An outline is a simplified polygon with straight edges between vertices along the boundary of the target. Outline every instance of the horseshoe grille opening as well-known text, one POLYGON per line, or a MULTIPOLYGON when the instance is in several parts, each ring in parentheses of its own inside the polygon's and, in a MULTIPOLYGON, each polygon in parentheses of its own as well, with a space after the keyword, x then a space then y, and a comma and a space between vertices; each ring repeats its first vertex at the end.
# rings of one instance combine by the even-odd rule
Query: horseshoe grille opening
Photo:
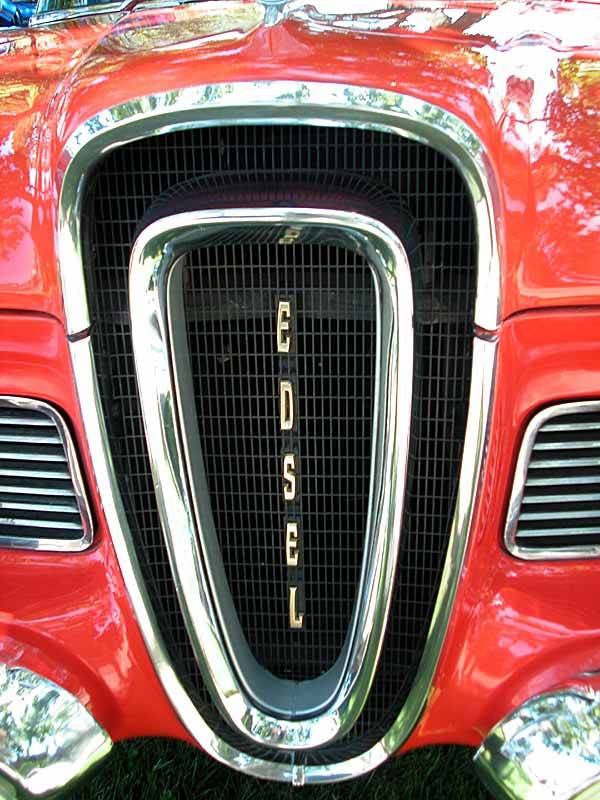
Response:
MULTIPOLYGON (((471 332, 476 282, 474 220, 467 190, 453 164, 429 147, 391 135, 350 129, 266 125, 183 131, 147 139, 116 149, 100 162, 87 199, 86 265, 99 381, 113 455, 162 632, 180 675, 217 733, 246 752, 277 760, 281 754, 246 742, 224 725, 207 694, 182 622, 158 519, 134 370, 127 295, 128 254, 140 222, 160 197, 187 181, 202 181, 207 191, 230 191, 232 185, 272 182, 353 190, 367 201, 379 197, 391 202, 414 223, 415 365, 410 457, 401 551, 385 644, 370 696, 354 729, 338 743, 297 757, 306 763, 336 761, 367 749, 390 726, 414 679, 434 603, 454 504, 463 443, 470 378, 471 332)), ((230 242, 189 252, 185 265, 185 311, 195 393, 211 496, 229 581, 246 636, 262 664, 276 675, 298 681, 318 676, 332 666, 343 645, 356 593, 369 488, 368 473, 373 397, 375 331, 372 283, 368 268, 354 252, 332 246, 230 242), (280 455, 287 446, 300 450, 300 492, 305 548, 304 580, 306 628, 288 630, 281 545, 287 515, 279 497, 280 455), (298 304, 299 352, 282 364, 276 357, 273 299, 284 294, 298 304), (296 442, 278 432, 277 383, 285 372, 297 381, 300 403, 296 442), (241 528, 260 532, 256 539, 235 536, 241 528)))

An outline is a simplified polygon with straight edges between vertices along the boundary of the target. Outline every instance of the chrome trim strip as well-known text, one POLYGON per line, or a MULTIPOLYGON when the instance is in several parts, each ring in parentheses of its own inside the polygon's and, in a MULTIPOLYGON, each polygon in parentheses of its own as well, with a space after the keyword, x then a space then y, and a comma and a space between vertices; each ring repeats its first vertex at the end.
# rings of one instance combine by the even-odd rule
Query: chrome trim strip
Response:
MULTIPOLYGON (((43 0, 38 0, 35 13, 30 18, 29 26, 45 26, 85 17, 101 15, 112 15, 116 19, 133 10, 138 11, 148 9, 157 10, 163 8, 173 8, 185 2, 191 3, 195 0, 134 0, 118 0, 94 4, 90 3, 74 7, 44 11, 38 11, 44 4, 43 0)), ((235 2, 234 0, 230 3, 225 0, 218 0, 218 4, 225 7, 222 12, 227 12, 235 2)), ((216 3, 210 3, 214 7, 216 3)))
POLYGON ((104 421, 90 339, 84 338, 69 344, 85 429, 104 512, 123 576, 150 656, 165 691, 183 724, 201 748, 217 760, 247 774, 296 785, 341 781, 362 775, 380 765, 405 742, 417 722, 426 703, 446 632, 459 580, 485 456, 496 359, 496 342, 474 339, 472 374, 464 453, 455 511, 451 528, 448 552, 428 637, 415 682, 404 707, 388 733, 373 747, 361 755, 337 764, 305 767, 291 762, 287 764, 275 763, 249 756, 232 747, 215 735, 199 713, 178 678, 161 639, 141 572, 116 479, 104 421))
POLYGON ((85 185, 92 169, 99 158, 112 149, 137 139, 186 128, 219 126, 231 124, 293 124, 364 128, 400 135, 434 147, 452 160, 465 180, 473 202, 478 238, 478 279, 475 324, 486 330, 497 329, 500 319, 500 260, 495 222, 500 219, 500 207, 493 168, 482 144, 470 127, 457 117, 437 106, 416 98, 392 92, 343 84, 256 81, 198 86, 142 97, 105 110, 80 125, 69 138, 59 161, 60 191, 57 250, 59 258, 67 331, 71 335, 84 333, 90 325, 81 248, 80 224, 85 185))
MULTIPOLYGON (((33 399, 14 396, 0 396, 0 406, 38 411, 46 415, 56 427, 60 438, 58 444, 62 445, 79 514, 81 519, 82 535, 79 539, 66 541, 41 537, 24 539, 20 537, 15 537, 0 535, 0 548, 21 549, 56 552, 80 552, 90 547, 93 542, 93 529, 92 518, 74 443, 65 419, 62 414, 46 402, 33 399)), ((37 475, 30 472, 29 476, 63 479, 63 474, 41 472, 37 475)), ((15 469, 16 477, 24 473, 15 469)))
POLYGON ((55 793, 72 789, 85 774, 107 756, 112 747, 112 741, 78 699, 61 687, 43 677, 24 668, 0 663, 0 797, 25 799, 56 797, 55 793))
POLYGON ((582 685, 559 689, 530 699, 497 724, 488 735, 474 757, 475 766, 481 780, 499 800, 570 800, 574 798, 598 798, 600 787, 600 693, 582 683, 582 685))
MULTIPOLYGON (((47 26, 81 18, 103 15, 111 17, 103 23, 115 22, 133 10, 137 12, 147 10, 157 11, 164 8, 173 8, 184 3, 193 3, 197 0, 122 0, 124 1, 90 4, 64 9, 57 9, 49 11, 38 11, 45 3, 38 2, 36 12, 30 19, 29 26, 47 26)), ((265 9, 261 2, 248 3, 243 0, 202 0, 202 14, 210 21, 205 34, 216 38, 224 35, 228 37, 241 38, 262 24, 265 16, 265 9), (215 26, 214 22, 216 18, 222 21, 221 26, 215 26), (248 15, 254 18, 250 27, 248 27, 248 15)))
MULTIPOLYGON (((103 3, 83 5, 73 8, 37 13, 37 9, 30 19, 29 26, 44 26, 56 23, 62 23, 71 20, 86 17, 110 14, 117 15, 122 12, 123 3, 119 2, 107 2, 103 3)), ((38 8, 40 4, 38 1, 38 8)))
POLYGON ((231 725, 253 741, 279 749, 299 750, 319 747, 343 735, 352 727, 364 706, 376 669, 390 606, 401 527, 411 419, 413 358, 412 285, 410 266, 404 247, 392 231, 377 220, 362 215, 322 209, 280 208, 224 209, 184 213, 160 219, 142 231, 131 252, 129 285, 133 340, 139 391, 160 515, 181 606, 195 654, 213 698, 231 725), (363 255, 374 274, 377 298, 377 356, 370 497, 363 563, 345 659, 337 685, 330 686, 332 675, 306 684, 279 681, 266 673, 255 661, 240 632, 233 636, 235 610, 225 606, 219 587, 226 578, 216 573, 208 555, 219 546, 210 539, 210 525, 193 488, 193 472, 189 450, 191 432, 186 430, 181 394, 186 382, 180 377, 174 331, 171 327, 171 296, 177 292, 180 256, 218 231, 278 226, 330 236, 363 255), (281 693, 281 705, 287 704, 285 711, 268 713, 269 700, 257 703, 250 676, 263 673, 264 692, 281 693), (314 705, 306 707, 302 689, 314 705))
MULTIPOLYGON (((556 404, 538 412, 530 421, 525 431, 518 457, 508 509, 504 533, 504 544, 509 553, 517 558, 525 560, 564 560, 596 558, 600 556, 600 545, 579 545, 575 547, 555 549, 551 548, 539 549, 532 549, 520 546, 516 540, 519 519, 526 485, 538 485, 542 486, 565 485, 564 479, 533 479, 535 483, 527 481, 527 477, 531 456, 538 431, 547 421, 561 415, 600 411, 600 401, 584 401, 556 404)), ((560 466, 561 461, 551 462, 550 466, 560 466)), ((554 427, 554 431, 562 430, 564 426, 554 427)), ((569 531, 565 530, 563 535, 568 535, 569 531)), ((580 481, 587 484, 588 480, 580 481)), ((595 465, 595 460, 591 465, 595 465)))

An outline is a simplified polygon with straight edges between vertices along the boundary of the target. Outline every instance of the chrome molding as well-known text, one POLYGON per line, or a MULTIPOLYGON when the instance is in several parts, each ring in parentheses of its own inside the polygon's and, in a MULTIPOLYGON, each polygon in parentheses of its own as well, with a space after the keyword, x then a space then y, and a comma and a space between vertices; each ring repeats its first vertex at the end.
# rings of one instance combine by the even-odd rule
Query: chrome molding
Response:
POLYGON ((567 800, 600 797, 600 693, 584 685, 550 692, 530 699, 494 727, 475 755, 475 764, 479 776, 490 791, 500 800, 567 800))
POLYGON ((580 545, 569 548, 561 547, 560 549, 546 548, 534 549, 520 546, 516 540, 518 525, 531 456, 536 437, 540 428, 553 418, 561 415, 600 411, 600 401, 584 401, 557 404, 544 409, 536 414, 528 424, 523 437, 516 466, 511 495, 508 508, 504 534, 505 547, 511 555, 524 560, 559 560, 596 558, 600 556, 600 545, 580 545))
POLYGON ((79 539, 67 540, 61 540, 54 538, 45 538, 41 536, 36 538, 0 535, 0 548, 21 549, 61 552, 80 552, 90 547, 93 541, 93 527, 92 518, 82 477, 77 454, 71 435, 66 422, 61 413, 47 403, 35 399, 13 396, 0 396, 0 406, 37 411, 42 413, 48 417, 54 425, 63 448, 75 499, 81 520, 82 534, 79 539))
POLYGON ((80 125, 69 138, 60 159, 58 173, 63 176, 60 190, 57 249, 59 256, 63 294, 68 333, 72 335, 88 330, 90 323, 81 248, 80 221, 86 181, 97 160, 110 150, 131 141, 181 129, 239 124, 277 124, 355 127, 386 132, 416 140, 435 148, 452 160, 467 184, 473 203, 478 239, 478 279, 475 324, 484 329, 493 331, 499 325, 500 275, 496 220, 501 217, 493 171, 483 146, 473 131, 457 117, 441 108, 413 97, 392 92, 342 84, 261 81, 198 86, 139 98, 105 110, 80 125))
POLYGON ((56 793, 71 789, 84 775, 110 752, 113 742, 76 697, 54 683, 22 667, 13 667, 0 663, 0 798, 31 800, 38 798, 56 797, 56 793))
POLYGON ((409 261, 403 246, 391 230, 373 218, 331 210, 280 208, 226 209, 185 213, 163 218, 143 230, 133 247, 130 263, 130 303, 136 370, 159 510, 180 601, 191 642, 213 698, 231 725, 256 742, 281 749, 299 750, 319 747, 346 733, 354 724, 366 701, 378 661, 390 603, 401 528, 411 415, 413 359, 412 285, 409 261), (195 468, 202 445, 192 420, 183 411, 194 403, 188 374, 185 331, 177 333, 182 319, 180 255, 225 231, 266 230, 279 237, 291 226, 299 233, 340 244, 360 253, 371 267, 377 296, 377 353, 370 497, 361 577, 345 655, 339 667, 312 681, 298 684, 277 679, 258 666, 244 638, 227 587, 212 518, 199 498, 207 494, 204 485, 194 487, 201 470, 195 468))
POLYGON ((84 5, 66 9, 49 11, 37 11, 41 4, 39 1, 36 8, 36 13, 32 15, 29 26, 44 26, 56 23, 62 23, 70 20, 99 15, 113 15, 115 19, 122 11, 122 3, 118 2, 110 2, 84 5))
MULTIPOLYGON (((82 5, 60 9, 45 10, 47 3, 43 0, 38 0, 35 12, 30 19, 29 26, 45 26, 86 17, 102 15, 112 16, 115 20, 127 13, 134 10, 172 8, 185 2, 191 3, 195 0, 116 0, 116 2, 89 3, 82 5)), ((213 2, 206 0, 202 4, 207 6, 209 11, 214 11, 218 9, 226 24, 231 25, 231 11, 245 11, 240 0, 217 0, 213 2), (226 21, 228 14, 230 19, 226 21)), ((260 15, 260 23, 265 15, 264 5, 258 1, 250 4, 255 7, 260 15)), ((246 9, 249 4, 244 2, 246 9)))
MULTIPOLYGON (((204 23, 204 36, 212 39, 241 38, 262 25, 265 15, 265 9, 262 3, 239 0, 202 0, 202 16, 195 21, 204 23)), ((60 10, 43 11, 45 4, 42 0, 37 5, 36 13, 31 17, 30 26, 47 26, 87 17, 104 15, 103 23, 108 24, 114 23, 130 11, 158 10, 164 8, 173 8, 182 4, 182 0, 132 0, 83 5, 60 10)), ((202 35, 202 29, 195 26, 195 36, 202 35)), ((183 0, 192 3, 194 0, 183 0)))
POLYGON ((359 776, 380 765, 404 743, 419 718, 427 699, 445 635, 460 575, 487 443, 488 424, 495 369, 496 343, 474 339, 472 375, 464 454, 456 506, 451 529, 448 553, 428 637, 415 681, 405 705, 395 722, 382 740, 363 754, 338 764, 309 766, 276 763, 252 757, 232 747, 215 735, 199 713, 177 676, 162 641, 139 565, 113 466, 103 416, 90 339, 84 338, 70 344, 78 392, 89 446, 104 512, 127 588, 151 658, 164 689, 185 727, 202 749, 219 761, 247 774, 298 785, 339 781, 359 776))
MULTIPOLYGON (((70 333, 84 332, 89 326, 79 226, 85 184, 94 164, 107 151, 124 143, 163 132, 192 127, 265 122, 371 128, 406 136, 433 146, 452 159, 465 179, 473 199, 478 235, 478 264, 477 325, 490 331, 499 324, 499 260, 495 225, 499 215, 494 176, 482 145, 472 131, 456 117, 431 104, 395 93, 348 85, 283 82, 252 82, 197 87, 141 98, 104 111, 81 125, 70 138, 61 157, 58 244, 66 316, 70 333)), ((447 556, 434 612, 416 681, 398 718, 380 742, 361 755, 337 764, 306 766, 290 763, 274 763, 246 755, 217 737, 199 713, 178 678, 162 642, 141 573, 113 467, 104 421, 90 340, 84 336, 71 343, 71 355, 83 420, 103 507, 117 556, 148 650, 165 691, 189 733, 204 750, 219 761, 248 774, 298 785, 345 780, 365 773, 382 763, 404 743, 418 720, 428 696, 445 635, 461 570, 487 443, 488 422, 495 370, 496 344, 490 337, 474 339, 471 388, 463 460, 447 556)))
MULTIPOLYGON (((316 0, 307 3, 303 0, 255 0, 250 4, 255 6, 266 26, 274 25, 285 19, 292 18, 320 27, 338 19, 343 20, 345 30, 352 29, 359 31, 385 29, 389 23, 378 21, 377 17, 381 15, 390 16, 390 0, 353 0, 352 9, 339 0, 316 0)), ((44 0, 37 0, 36 13, 32 15, 29 25, 44 26, 93 15, 112 15, 116 18, 134 10, 170 8, 186 3, 192 4, 195 0, 115 0, 94 5, 90 4, 60 9, 46 10, 47 4, 44 0)), ((214 5, 225 6, 225 11, 229 11, 227 0, 219 0, 214 5)), ((203 6, 211 1, 204 0, 203 6)), ((423 3, 424 9, 429 7, 423 3)))

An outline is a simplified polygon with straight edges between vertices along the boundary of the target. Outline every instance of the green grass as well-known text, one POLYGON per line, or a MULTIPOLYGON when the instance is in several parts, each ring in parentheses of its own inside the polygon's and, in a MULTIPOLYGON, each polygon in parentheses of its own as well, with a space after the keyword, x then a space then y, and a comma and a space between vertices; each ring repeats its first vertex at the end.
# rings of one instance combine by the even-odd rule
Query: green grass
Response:
POLYGON ((190 799, 215 800, 220 797, 229 800, 282 800, 292 797, 296 800, 411 800, 417 798, 425 800, 482 800, 489 797, 474 774, 471 749, 461 747, 433 747, 413 752, 393 760, 364 778, 349 782, 299 790, 246 777, 219 765, 190 746, 183 743, 159 739, 133 741, 117 745, 104 766, 86 786, 71 796, 80 800, 185 800, 190 799))

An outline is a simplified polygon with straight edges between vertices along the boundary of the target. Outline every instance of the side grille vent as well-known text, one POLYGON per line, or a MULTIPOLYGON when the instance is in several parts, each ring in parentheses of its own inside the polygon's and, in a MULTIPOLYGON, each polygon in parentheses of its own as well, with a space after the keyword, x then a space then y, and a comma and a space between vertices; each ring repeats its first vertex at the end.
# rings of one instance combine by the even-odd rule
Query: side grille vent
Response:
POLYGON ((83 491, 80 475, 71 438, 62 418, 53 408, 44 403, 23 398, 3 397, 0 401, 0 546, 44 550, 83 550, 91 544, 92 531, 89 512, 83 491))
POLYGON ((565 404, 547 409, 536 416, 527 429, 521 451, 509 513, 506 537, 508 549, 516 555, 526 558, 571 558, 600 555, 600 402, 586 402, 565 404))

